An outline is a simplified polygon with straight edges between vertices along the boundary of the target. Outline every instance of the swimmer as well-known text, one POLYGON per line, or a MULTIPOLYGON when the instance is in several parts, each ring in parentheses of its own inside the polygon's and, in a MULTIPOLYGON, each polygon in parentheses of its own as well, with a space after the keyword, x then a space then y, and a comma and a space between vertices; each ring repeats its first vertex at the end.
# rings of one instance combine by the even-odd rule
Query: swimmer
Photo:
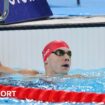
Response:
POLYGON ((55 75, 59 76, 70 77, 75 77, 73 78, 78 77, 76 78, 82 77, 81 75, 77 74, 78 75, 74 75, 72 76, 68 75, 68 73, 70 69, 71 63, 72 51, 70 49, 69 45, 65 42, 61 40, 55 40, 51 42, 46 45, 42 52, 43 58, 45 69, 45 75, 48 76, 57 76, 55 75))
POLYGON ((44 47, 44 48, 42 52, 43 59, 44 63, 45 70, 45 74, 41 74, 35 70, 28 70, 26 69, 17 71, 10 68, 6 67, 2 65, 0 66, 0 70, 10 73, 16 73, 29 75, 34 76, 59 76, 68 77, 72 77, 76 78, 75 77, 79 78, 82 77, 82 76, 78 74, 79 75, 72 75, 74 76, 68 75, 68 73, 70 69, 71 63, 72 51, 70 49, 69 45, 65 42, 61 40, 55 40, 50 42, 44 47))

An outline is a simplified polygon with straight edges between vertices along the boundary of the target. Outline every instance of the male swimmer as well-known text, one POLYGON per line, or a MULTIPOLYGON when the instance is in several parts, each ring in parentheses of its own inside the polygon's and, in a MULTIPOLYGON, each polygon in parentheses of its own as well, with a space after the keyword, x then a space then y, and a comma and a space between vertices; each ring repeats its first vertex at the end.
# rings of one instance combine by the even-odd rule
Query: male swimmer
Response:
POLYGON ((55 40, 53 41, 52 41, 46 45, 42 52, 44 62, 45 70, 45 75, 48 76, 54 76, 58 75, 56 76, 72 77, 82 77, 82 76, 78 74, 79 75, 74 75, 72 76, 68 75, 68 73, 70 69, 71 63, 71 59, 72 53, 68 44, 65 42, 61 40, 55 40))
MULTIPOLYGON (((61 40, 56 40, 49 42, 44 48, 42 52, 44 64, 45 70, 45 74, 41 76, 56 76, 60 75, 58 76, 73 77, 81 77, 81 75, 74 75, 72 76, 68 75, 68 73, 70 69, 71 63, 71 59, 72 53, 68 44, 65 42, 61 40)), ((40 73, 34 70, 23 70, 15 71, 9 68, 7 69, 9 70, 5 70, 8 68, 4 66, 4 67, 1 65, 0 71, 2 67, 2 72, 3 70, 6 71, 10 71, 8 72, 13 73, 26 74, 31 75, 33 76, 38 74, 40 73)))

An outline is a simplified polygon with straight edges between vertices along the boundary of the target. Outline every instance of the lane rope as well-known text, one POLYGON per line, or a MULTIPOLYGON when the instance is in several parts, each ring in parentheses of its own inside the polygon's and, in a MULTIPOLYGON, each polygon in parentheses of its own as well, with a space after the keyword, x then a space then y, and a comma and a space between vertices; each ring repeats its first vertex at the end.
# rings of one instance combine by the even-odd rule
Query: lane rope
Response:
POLYGON ((38 101, 49 102, 77 102, 82 103, 80 102, 89 103, 93 103, 91 102, 100 103, 105 103, 105 95, 104 93, 100 94, 102 93, 86 92, 77 92, 71 91, 55 90, 51 90, 49 89, 45 90, 47 89, 33 88, 23 87, 11 86, 0 85, 0 93, 3 93, 1 94, 0 95, 0 97, 3 97, 1 98, 6 97, 13 98, 21 100, 26 100, 26 99, 38 101), (13 95, 9 93, 12 92, 15 91, 15 94, 13 95), (9 94, 5 94, 6 91, 9 94))

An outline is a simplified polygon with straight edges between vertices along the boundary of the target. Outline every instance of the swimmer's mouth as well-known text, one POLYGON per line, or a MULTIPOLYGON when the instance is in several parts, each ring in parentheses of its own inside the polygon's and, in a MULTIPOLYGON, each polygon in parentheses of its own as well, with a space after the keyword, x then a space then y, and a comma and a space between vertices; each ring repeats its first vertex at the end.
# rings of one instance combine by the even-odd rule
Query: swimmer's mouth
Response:
POLYGON ((69 68, 69 64, 65 64, 61 66, 65 67, 69 68))

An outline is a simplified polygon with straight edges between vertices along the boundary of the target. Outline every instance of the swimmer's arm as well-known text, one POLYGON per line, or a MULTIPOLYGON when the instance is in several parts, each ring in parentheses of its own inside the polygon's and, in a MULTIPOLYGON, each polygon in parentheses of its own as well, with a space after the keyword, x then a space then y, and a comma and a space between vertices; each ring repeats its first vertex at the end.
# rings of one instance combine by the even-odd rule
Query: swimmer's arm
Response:
POLYGON ((17 71, 18 74, 29 75, 34 76, 38 74, 39 74, 39 72, 35 70, 29 69, 22 69, 17 71))
POLYGON ((74 75, 66 75, 63 77, 68 78, 88 78, 85 76, 80 74, 76 74, 74 75))
POLYGON ((0 63, 0 72, 3 73, 8 73, 12 74, 16 73, 16 71, 9 67, 5 66, 0 63))
POLYGON ((5 66, 0 63, 0 70, 1 74, 7 73, 5 74, 9 73, 7 74, 20 74, 25 75, 23 74, 27 75, 25 74, 30 75, 34 75, 32 76, 39 74, 39 72, 35 70, 26 69, 16 70, 13 69, 9 67, 5 66))

